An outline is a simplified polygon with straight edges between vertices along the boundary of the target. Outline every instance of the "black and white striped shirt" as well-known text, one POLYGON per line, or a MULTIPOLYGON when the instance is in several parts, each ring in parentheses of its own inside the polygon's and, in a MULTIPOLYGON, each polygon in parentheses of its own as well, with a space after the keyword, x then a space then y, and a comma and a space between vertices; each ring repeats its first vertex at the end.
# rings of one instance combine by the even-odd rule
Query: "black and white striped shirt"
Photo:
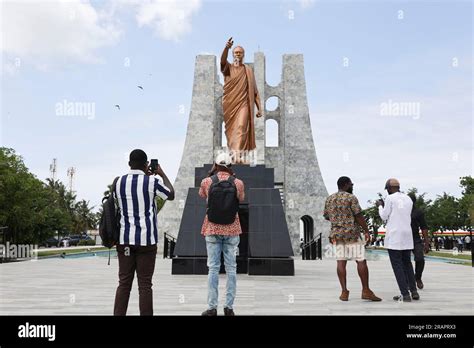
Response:
POLYGON ((117 180, 116 187, 116 193, 121 213, 120 222, 120 232, 119 245, 136 245, 147 246, 157 244, 158 240, 157 215, 157 210, 155 202, 156 195, 166 200, 170 194, 170 190, 155 177, 146 175, 142 170, 132 170, 126 175, 124 175, 117 180))

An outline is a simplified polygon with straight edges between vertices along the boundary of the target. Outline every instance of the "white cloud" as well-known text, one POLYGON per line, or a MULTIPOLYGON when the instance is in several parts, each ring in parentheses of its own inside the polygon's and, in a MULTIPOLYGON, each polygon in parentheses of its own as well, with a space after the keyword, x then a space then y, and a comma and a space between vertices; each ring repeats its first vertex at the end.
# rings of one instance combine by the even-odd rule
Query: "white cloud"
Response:
POLYGON ((313 6, 315 2, 315 0, 299 0, 300 5, 303 9, 307 9, 313 6))
POLYGON ((96 63, 102 60, 97 56, 96 50, 102 47, 115 44, 120 36, 120 32, 110 13, 105 10, 99 10, 93 7, 88 1, 71 0, 65 1, 55 0, 38 2, 28 1, 2 1, 1 13, 3 41, 0 45, 0 50, 7 54, 7 59, 18 59, 27 61, 37 67, 46 68, 59 62, 77 62, 96 63))
POLYGON ((160 38, 167 40, 179 41, 180 38, 191 31, 191 19, 193 14, 198 11, 201 5, 201 0, 149 0, 137 3, 137 11, 136 18, 137 22, 140 27, 145 26, 151 27, 160 38))
MULTIPOLYGON (((19 66, 15 63, 15 60, 13 60, 9 61, 3 62, 2 67, 2 72, 12 75, 18 72, 18 70, 19 66)), ((17 62, 19 61, 17 60, 16 60, 17 62)))
POLYGON ((191 31, 191 16, 198 11, 201 5, 201 0, 127 0, 109 1, 92 5, 89 0, 52 0, 37 2, 25 0, 13 1, 2 1, 0 11, 2 38, 0 42, 0 51, 5 54, 2 66, 2 72, 10 74, 17 72, 24 63, 32 65, 41 70, 46 70, 53 66, 71 62, 86 63, 99 63, 104 60, 98 53, 98 49, 116 44, 120 39, 122 32, 119 16, 126 16, 135 12, 136 21, 138 26, 152 28, 157 36, 165 40, 179 41, 183 36, 191 31))

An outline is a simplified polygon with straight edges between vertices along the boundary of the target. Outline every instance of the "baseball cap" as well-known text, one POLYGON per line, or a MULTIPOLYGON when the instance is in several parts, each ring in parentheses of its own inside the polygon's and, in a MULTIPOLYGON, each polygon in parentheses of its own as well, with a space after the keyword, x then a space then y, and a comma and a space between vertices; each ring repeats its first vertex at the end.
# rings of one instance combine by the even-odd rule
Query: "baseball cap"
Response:
POLYGON ((230 155, 228 153, 222 152, 224 153, 221 153, 216 156, 215 163, 218 165, 226 167, 230 167, 232 163, 232 159, 230 155))

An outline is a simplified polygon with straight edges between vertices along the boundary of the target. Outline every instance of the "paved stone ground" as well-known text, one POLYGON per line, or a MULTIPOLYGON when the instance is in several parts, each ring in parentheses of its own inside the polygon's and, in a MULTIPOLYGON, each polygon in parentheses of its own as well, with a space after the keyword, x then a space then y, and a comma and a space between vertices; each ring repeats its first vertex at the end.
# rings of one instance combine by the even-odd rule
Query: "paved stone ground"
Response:
MULTIPOLYGON (((398 303, 390 299, 399 292, 388 260, 383 258, 369 263, 371 286, 377 295, 383 298, 383 302, 373 303, 359 299, 361 287, 357 274, 355 261, 348 264, 348 286, 351 291, 349 302, 338 301, 340 291, 333 260, 313 261, 295 260, 296 277, 278 277, 238 275, 237 297, 234 306, 237 314, 246 315, 472 315, 474 298, 473 267, 431 261, 427 261, 424 277, 425 289, 420 291, 421 301, 409 303, 398 303)), ((112 313, 118 268, 117 258, 113 258, 109 267, 105 257, 89 257, 72 259, 48 259, 4 264, 0 264, 0 315, 108 315, 112 313)), ((207 276, 180 276, 170 274, 171 261, 158 258, 154 278, 154 306, 156 315, 198 315, 206 308, 207 276)), ((138 315, 138 293, 135 279, 129 306, 129 314, 138 315)), ((224 296, 225 275, 221 275, 220 285, 220 304, 224 296)))

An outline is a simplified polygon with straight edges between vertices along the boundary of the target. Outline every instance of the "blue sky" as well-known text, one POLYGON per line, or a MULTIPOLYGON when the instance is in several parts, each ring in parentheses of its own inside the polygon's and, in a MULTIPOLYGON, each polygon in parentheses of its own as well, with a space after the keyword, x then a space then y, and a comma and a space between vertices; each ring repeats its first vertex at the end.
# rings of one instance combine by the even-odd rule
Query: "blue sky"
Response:
POLYGON ((459 176, 472 175, 473 150, 472 105, 472 3, 468 1, 407 2, 403 1, 170 1, 15 2, 2 0, 2 52, 0 140, 2 146, 12 147, 23 156, 27 166, 42 180, 49 176, 49 165, 54 157, 58 159, 58 178, 67 183, 66 170, 73 165, 76 169, 74 188, 79 196, 97 205, 106 186, 117 175, 127 171, 127 155, 133 148, 143 148, 150 157, 157 158, 172 179, 176 176, 184 143, 191 99, 195 56, 202 53, 220 55, 228 36, 246 49, 246 61, 251 62, 258 48, 266 55, 268 84, 275 85, 280 81, 282 54, 287 53, 304 53, 306 82, 313 134, 320 167, 329 192, 335 191, 337 177, 349 175, 355 183, 355 192, 363 206, 381 192, 387 177, 398 177, 403 188, 416 187, 432 198, 445 191, 459 196, 459 176), (92 119, 82 115, 64 116, 56 114, 56 105, 64 101, 94 103, 96 113, 92 119), (417 103, 420 115, 381 115, 381 103, 417 103))

